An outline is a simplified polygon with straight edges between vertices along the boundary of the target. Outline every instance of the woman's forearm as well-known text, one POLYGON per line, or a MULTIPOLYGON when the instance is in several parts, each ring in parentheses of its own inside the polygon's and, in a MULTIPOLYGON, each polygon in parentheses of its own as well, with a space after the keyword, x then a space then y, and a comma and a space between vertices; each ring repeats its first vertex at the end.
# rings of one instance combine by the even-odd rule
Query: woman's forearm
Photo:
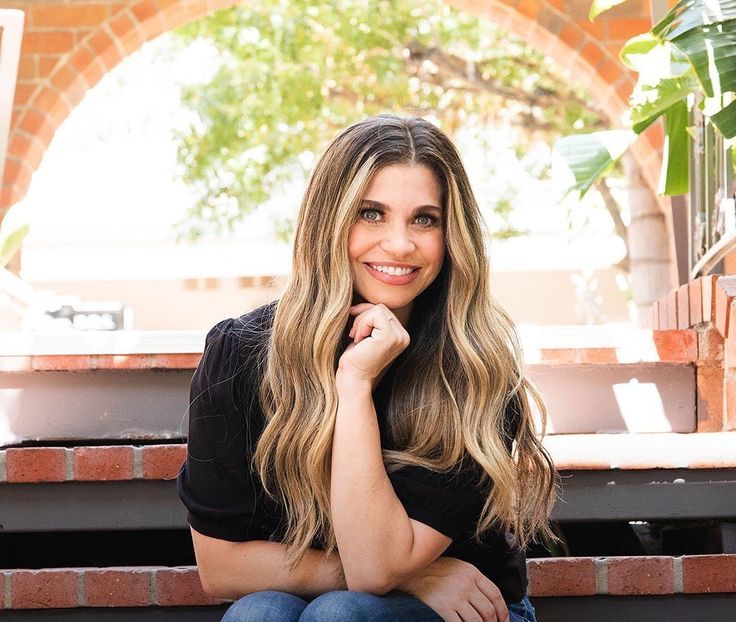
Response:
POLYGON ((267 541, 248 541, 235 543, 226 548, 218 550, 216 555, 209 556, 209 563, 205 562, 204 555, 197 554, 200 576, 207 592, 218 598, 235 600, 251 593, 264 590, 274 590, 288 592, 309 599, 330 591, 347 589, 338 553, 326 554, 320 550, 310 549, 293 570, 289 570, 285 562, 286 544, 267 541))
POLYGON ((413 528, 404 508, 394 491, 385 469, 381 453, 380 434, 371 394, 371 383, 338 377, 338 393, 340 397, 334 433, 331 472, 331 505, 333 525, 347 583, 350 589, 378 592, 390 588, 401 562, 409 559, 413 544, 413 528))

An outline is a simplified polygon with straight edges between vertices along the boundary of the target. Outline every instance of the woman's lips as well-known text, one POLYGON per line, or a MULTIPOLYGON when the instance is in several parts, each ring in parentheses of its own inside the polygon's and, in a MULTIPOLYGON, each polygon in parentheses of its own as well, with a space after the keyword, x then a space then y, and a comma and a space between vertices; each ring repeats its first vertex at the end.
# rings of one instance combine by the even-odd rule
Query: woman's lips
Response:
POLYGON ((417 276, 420 270, 421 269, 416 269, 405 275, 392 275, 374 269, 367 264, 363 264, 371 275, 379 281, 386 284, 399 286, 401 285, 405 285, 413 281, 417 276))

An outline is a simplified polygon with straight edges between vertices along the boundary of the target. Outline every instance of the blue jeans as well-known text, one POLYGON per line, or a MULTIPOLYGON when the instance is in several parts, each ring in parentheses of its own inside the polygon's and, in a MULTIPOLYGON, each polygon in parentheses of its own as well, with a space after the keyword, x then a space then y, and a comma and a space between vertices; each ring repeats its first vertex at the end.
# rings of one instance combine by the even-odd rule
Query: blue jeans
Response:
MULTIPOLYGON (((338 591, 327 592, 309 602, 292 594, 276 591, 266 591, 256 592, 243 597, 233 603, 222 618, 222 622, 402 622, 442 622, 441 617, 421 601, 407 593, 396 590, 382 596, 378 596, 364 592, 338 591)), ((509 605, 510 622, 536 622, 535 611, 526 595, 523 600, 509 605)))

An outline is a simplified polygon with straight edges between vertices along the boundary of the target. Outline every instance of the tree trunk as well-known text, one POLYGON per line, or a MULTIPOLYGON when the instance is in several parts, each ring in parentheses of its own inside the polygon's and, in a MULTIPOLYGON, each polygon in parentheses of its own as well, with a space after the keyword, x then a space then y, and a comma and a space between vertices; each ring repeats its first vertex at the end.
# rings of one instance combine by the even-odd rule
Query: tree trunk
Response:
POLYGON ((633 319, 635 326, 642 326, 652 303, 672 290, 675 286, 671 281, 672 269, 669 236, 667 230, 665 214, 660 209, 652 191, 644 181, 638 165, 632 155, 628 153, 622 158, 628 183, 630 218, 628 229, 628 238, 631 284, 636 315, 633 319))

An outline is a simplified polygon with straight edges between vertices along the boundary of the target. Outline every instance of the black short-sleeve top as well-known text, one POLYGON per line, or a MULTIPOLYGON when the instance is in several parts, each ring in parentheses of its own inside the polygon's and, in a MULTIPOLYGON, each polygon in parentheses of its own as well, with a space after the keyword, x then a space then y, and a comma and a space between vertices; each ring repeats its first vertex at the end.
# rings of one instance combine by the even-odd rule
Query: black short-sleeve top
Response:
MULTIPOLYGON (((265 421, 257 396, 275 302, 256 309, 238 318, 222 320, 208 332, 202 357, 191 381, 187 458, 177 478, 178 493, 188 512, 188 523, 197 531, 207 536, 230 541, 264 540, 281 541, 284 523, 282 509, 264 493, 258 475, 250 468, 250 461, 265 421)), ((485 532, 479 544, 472 536, 485 499, 469 469, 443 474, 421 467, 404 467, 388 475, 394 490, 410 518, 421 522, 453 539, 443 555, 464 560, 474 565, 498 586, 508 603, 523 599, 527 586, 525 556, 507 534, 492 530, 485 532)), ((392 366, 375 389, 373 394, 383 447, 391 449, 383 415, 392 379, 392 366)), ((508 415, 512 429, 518 416, 511 406, 508 415)), ((323 548, 318 541, 313 548, 323 548)))

